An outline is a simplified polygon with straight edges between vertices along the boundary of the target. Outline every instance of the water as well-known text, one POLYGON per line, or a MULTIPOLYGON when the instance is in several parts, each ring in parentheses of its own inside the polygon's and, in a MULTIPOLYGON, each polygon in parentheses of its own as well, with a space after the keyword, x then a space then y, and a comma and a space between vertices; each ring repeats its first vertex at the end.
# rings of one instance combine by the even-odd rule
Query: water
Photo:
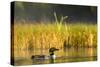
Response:
POLYGON ((22 58, 24 57, 16 57, 15 64, 16 65, 27 65, 42 64, 57 63, 73 62, 90 61, 94 61, 97 60, 97 48, 67 48, 65 49, 60 49, 60 50, 55 52, 55 55, 58 57, 54 60, 50 59, 34 60, 34 62, 31 58, 32 55, 36 55, 39 54, 40 55, 43 54, 44 55, 48 56, 49 55, 48 50, 49 49, 46 49, 42 50, 42 52, 42 54, 41 52, 40 50, 37 50, 34 54, 34 51, 31 51, 26 54, 26 57, 22 58), (41 54, 40 54, 39 53, 41 53, 41 54))

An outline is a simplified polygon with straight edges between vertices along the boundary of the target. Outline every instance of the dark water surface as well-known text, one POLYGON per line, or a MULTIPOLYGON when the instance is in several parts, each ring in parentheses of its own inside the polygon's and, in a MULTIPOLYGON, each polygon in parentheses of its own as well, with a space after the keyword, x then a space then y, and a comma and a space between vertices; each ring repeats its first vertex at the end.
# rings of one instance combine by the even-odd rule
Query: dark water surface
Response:
MULTIPOLYGON (((97 59, 97 48, 68 48, 70 49, 65 48, 67 49, 62 49, 56 52, 55 51, 55 55, 58 57, 54 60, 50 59, 46 59, 36 60, 33 61, 30 56, 33 55, 34 55, 33 52, 34 54, 34 52, 31 51, 28 55, 28 56, 24 58, 22 57, 16 57, 15 64, 15 65, 19 65, 17 66, 22 65, 27 65, 42 64, 57 63, 73 62, 77 62, 88 61, 96 61, 97 59)), ((48 50, 45 49, 43 52, 45 56, 46 54, 48 57, 49 53, 48 55, 48 50)), ((40 52, 38 50, 35 52, 35 55, 36 55, 40 52)))

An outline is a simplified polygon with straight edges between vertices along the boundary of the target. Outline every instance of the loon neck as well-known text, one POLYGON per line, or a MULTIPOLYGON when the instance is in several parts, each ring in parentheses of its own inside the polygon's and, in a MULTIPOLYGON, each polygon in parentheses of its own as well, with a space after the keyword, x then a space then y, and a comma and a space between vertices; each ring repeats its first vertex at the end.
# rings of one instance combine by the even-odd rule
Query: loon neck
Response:
POLYGON ((54 53, 55 52, 50 52, 50 57, 51 59, 55 59, 56 57, 54 53))
POLYGON ((51 52, 48 54, 53 55, 54 55, 54 52, 51 52))

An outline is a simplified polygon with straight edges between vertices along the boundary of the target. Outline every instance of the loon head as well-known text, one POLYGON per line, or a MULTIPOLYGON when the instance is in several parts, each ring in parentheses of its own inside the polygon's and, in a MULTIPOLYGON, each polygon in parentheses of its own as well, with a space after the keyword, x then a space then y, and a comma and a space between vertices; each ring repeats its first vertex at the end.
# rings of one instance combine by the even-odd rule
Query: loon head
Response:
POLYGON ((54 63, 56 58, 55 54, 54 53, 54 52, 60 50, 54 47, 53 47, 49 49, 49 53, 50 57, 49 56, 50 60, 50 63, 54 63))
POLYGON ((60 50, 54 47, 53 47, 49 49, 49 52, 50 56, 54 56, 54 52, 60 50))
POLYGON ((57 50, 60 50, 54 47, 52 47, 49 49, 49 52, 59 51, 57 50))

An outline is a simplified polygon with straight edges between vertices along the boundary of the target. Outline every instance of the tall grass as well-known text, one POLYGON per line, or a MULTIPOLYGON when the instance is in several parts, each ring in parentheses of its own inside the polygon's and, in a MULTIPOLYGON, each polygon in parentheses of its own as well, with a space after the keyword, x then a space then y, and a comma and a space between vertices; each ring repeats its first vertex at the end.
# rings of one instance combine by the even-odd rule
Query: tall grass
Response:
MULTIPOLYGON (((68 16, 65 16, 65 17, 62 16, 60 20, 59 21, 56 14, 56 12, 54 12, 55 22, 58 29, 58 30, 60 30, 65 19, 67 19, 68 18, 68 16)), ((65 24, 65 25, 67 25, 65 24)), ((66 27, 66 26, 65 26, 66 27)), ((65 29, 66 29, 66 28, 65 29)))
POLYGON ((41 23, 37 23, 39 22, 32 24, 33 23, 28 24, 28 20, 27 23, 25 20, 23 24, 20 24, 23 22, 16 22, 15 20, 14 29, 14 35, 11 35, 14 37, 12 37, 14 41, 14 44, 12 45, 14 49, 14 57, 24 57, 31 54, 37 55, 35 54, 46 54, 47 56, 49 48, 51 47, 55 47, 59 49, 63 49, 71 47, 75 48, 88 47, 88 48, 93 47, 97 47, 97 35, 96 24, 92 25, 94 24, 84 24, 84 22, 78 22, 74 24, 72 23, 73 24, 64 23, 64 20, 68 18, 68 16, 63 17, 63 15, 59 21, 58 18, 55 12, 54 11, 55 22, 51 23, 48 22, 47 24, 41 23))
POLYGON ((29 54, 27 53, 30 53, 34 51, 36 55, 37 54, 47 54, 47 50, 51 47, 55 47, 61 49, 63 48, 64 44, 66 45, 70 45, 72 47, 96 47, 97 45, 97 34, 96 25, 90 24, 76 23, 78 24, 66 24, 66 25, 61 23, 61 27, 60 24, 55 24, 55 21, 54 24, 49 24, 51 23, 46 24, 40 23, 42 24, 15 24, 14 27, 14 45, 13 43, 14 47, 14 55, 15 57, 19 57, 19 56, 21 57, 27 55, 29 54), (47 49, 46 51, 42 49, 47 49), (40 50, 39 52, 36 50, 40 50), (66 42, 66 43, 63 42, 67 41, 66 42))

